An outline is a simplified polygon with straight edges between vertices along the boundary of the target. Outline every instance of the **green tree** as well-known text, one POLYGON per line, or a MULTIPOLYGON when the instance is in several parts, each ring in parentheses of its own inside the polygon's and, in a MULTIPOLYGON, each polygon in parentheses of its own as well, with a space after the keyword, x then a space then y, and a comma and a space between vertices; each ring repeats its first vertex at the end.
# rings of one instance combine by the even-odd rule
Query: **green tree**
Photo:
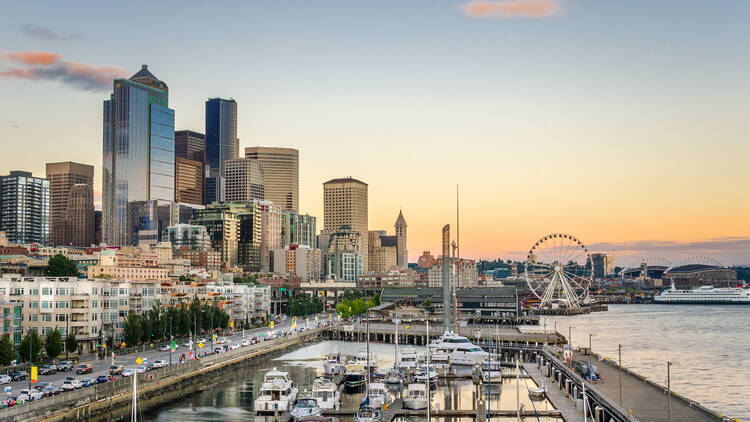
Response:
POLYGON ((190 277, 186 275, 180 275, 178 279, 180 280, 178 281, 192 281, 194 280, 190 277))
POLYGON ((9 336, 7 334, 0 337, 0 365, 9 365, 11 361, 15 360, 16 354, 14 348, 9 336))
POLYGON ((59 356, 63 349, 63 345, 61 337, 61 333, 56 329, 54 329, 47 335, 44 344, 45 350, 48 357, 54 360, 59 356))
POLYGON ((129 313, 123 329, 123 335, 126 343, 130 345, 135 345, 139 343, 141 339, 141 325, 139 316, 134 312, 129 312, 129 313))
POLYGON ((68 352, 71 353, 76 352, 78 348, 78 342, 74 333, 70 332, 66 339, 66 344, 68 352))
POLYGON ((49 259, 48 265, 43 270, 45 276, 65 277, 74 276, 78 276, 79 274, 76 263, 61 254, 58 254, 49 259))
POLYGON ((31 330, 27 335, 23 337, 20 347, 20 353, 23 361, 28 363, 30 359, 32 362, 38 362, 39 354, 42 348, 42 341, 35 330, 31 330))

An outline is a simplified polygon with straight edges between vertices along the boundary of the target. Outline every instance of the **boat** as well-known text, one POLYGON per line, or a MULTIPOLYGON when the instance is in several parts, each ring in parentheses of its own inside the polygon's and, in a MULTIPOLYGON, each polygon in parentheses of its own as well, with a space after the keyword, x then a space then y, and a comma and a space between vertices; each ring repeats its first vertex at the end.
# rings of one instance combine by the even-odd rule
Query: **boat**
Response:
POLYGON ((400 360, 398 365, 399 369, 403 370, 407 370, 416 368, 418 364, 418 356, 416 351, 412 348, 406 348, 401 353, 400 360))
POLYGON ((297 420, 297 422, 331 422, 331 418, 319 415, 314 415, 316 416, 309 416, 303 417, 297 420))
POLYGON ((429 375, 429 380, 431 384, 436 384, 438 379, 437 368, 430 363, 429 370, 427 365, 423 365, 418 368, 416 372, 415 378, 415 382, 422 383, 424 384, 427 380, 429 375))
POLYGON ((547 387, 543 384, 539 387, 528 388, 529 397, 533 400, 541 400, 545 398, 547 391, 547 387))
POLYGON ((344 391, 347 393, 359 393, 365 391, 365 369, 362 365, 356 364, 350 364, 345 366, 344 383, 344 391))
POLYGON ((367 392, 367 396, 370 400, 370 405, 377 408, 383 408, 383 405, 387 403, 390 404, 392 402, 390 393, 384 383, 370 383, 367 392))
POLYGON ((733 288, 715 288, 712 286, 702 286, 695 289, 688 290, 676 289, 673 284, 670 289, 664 291, 658 295, 654 296, 654 302, 664 304, 746 304, 750 305, 750 289, 737 287, 733 288))
POLYGON ((290 413, 290 414, 296 421, 304 417, 313 416, 317 416, 321 414, 321 409, 318 405, 316 399, 311 397, 300 398, 290 413))
POLYGON ((260 389, 259 396, 255 402, 255 410, 256 414, 273 414, 276 412, 285 412, 291 409, 293 404, 297 400, 298 389, 291 380, 287 372, 277 370, 274 368, 266 374, 260 389))
POLYGON ((377 360, 373 353, 364 351, 365 352, 360 352, 356 355, 355 359, 355 363, 371 370, 371 374, 377 366, 377 360))
POLYGON ((427 389, 425 383, 412 383, 407 386, 407 395, 403 399, 403 404, 406 409, 415 410, 421 410, 426 409, 428 404, 427 393, 427 389))
POLYGON ((429 344, 430 353, 443 353, 449 356, 450 364, 454 366, 473 366, 479 364, 487 359, 488 354, 478 346, 474 345, 468 338, 446 331, 439 339, 434 342, 429 344))
POLYGON ((375 407, 369 406, 361 406, 358 410, 355 415, 355 420, 358 422, 377 422, 382 420, 382 414, 380 409, 375 407))
POLYGON ((502 366, 499 361, 486 361, 481 364, 480 371, 481 376, 484 383, 490 383, 488 382, 498 383, 502 383, 503 379, 502 366))
POLYGON ((312 389, 312 397, 316 400, 319 407, 324 410, 338 410, 340 406, 340 394, 337 387, 330 379, 323 377, 318 377, 314 379, 312 389))
POLYGON ((324 362, 324 370, 327 375, 338 375, 342 374, 345 368, 345 363, 343 362, 339 353, 331 354, 327 356, 324 362))
POLYGON ((403 381, 403 374, 398 368, 392 368, 387 370, 384 378, 383 378, 386 384, 401 384, 403 381))
POLYGON ((441 350, 436 350, 431 353, 430 359, 431 357, 431 364, 438 368, 450 368, 450 355, 441 350))

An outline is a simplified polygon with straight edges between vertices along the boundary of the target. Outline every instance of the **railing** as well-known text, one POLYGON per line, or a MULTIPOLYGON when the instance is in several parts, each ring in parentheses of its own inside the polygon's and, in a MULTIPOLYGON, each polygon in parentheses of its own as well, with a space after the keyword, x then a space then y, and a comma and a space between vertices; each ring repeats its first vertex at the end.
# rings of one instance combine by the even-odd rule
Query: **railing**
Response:
MULTIPOLYGON (((25 420, 32 419, 37 415, 46 414, 63 407, 70 407, 71 404, 80 405, 108 398, 113 398, 121 394, 132 391, 133 380, 128 377, 121 377, 116 380, 77 390, 7 408, 0 410, 0 420, 25 420)), ((153 370, 147 373, 133 375, 138 377, 138 389, 144 389, 168 378, 186 375, 201 369, 220 364, 231 364, 235 359, 250 355, 257 355, 265 353, 272 349, 277 349, 281 346, 297 342, 302 338, 318 334, 327 328, 320 327, 294 336, 284 337, 204 357, 200 359, 187 361, 182 364, 177 364, 153 370)))

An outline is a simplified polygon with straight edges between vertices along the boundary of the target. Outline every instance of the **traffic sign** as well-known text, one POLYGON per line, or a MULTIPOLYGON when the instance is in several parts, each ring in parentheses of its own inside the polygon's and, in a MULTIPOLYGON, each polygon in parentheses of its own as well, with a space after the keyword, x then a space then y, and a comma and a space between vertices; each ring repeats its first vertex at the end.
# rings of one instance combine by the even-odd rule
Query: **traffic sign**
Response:
POLYGON ((126 347, 126 343, 124 342, 122 342, 121 345, 122 348, 126 347))
POLYGON ((203 342, 199 342, 198 345, 199 348, 203 348, 204 344, 203 342))
POLYGON ((139 366, 142 362, 143 364, 143 359, 140 357, 139 356, 136 360, 136 362, 139 366))

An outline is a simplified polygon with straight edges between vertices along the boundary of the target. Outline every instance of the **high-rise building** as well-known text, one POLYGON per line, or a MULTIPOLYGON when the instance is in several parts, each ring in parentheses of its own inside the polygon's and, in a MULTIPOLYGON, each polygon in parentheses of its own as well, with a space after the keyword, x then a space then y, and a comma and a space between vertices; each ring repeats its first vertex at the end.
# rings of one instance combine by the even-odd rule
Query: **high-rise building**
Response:
POLYGON ((391 246, 383 245, 381 241, 381 232, 377 231, 369 231, 368 248, 368 272, 384 273, 397 268, 397 246, 391 246))
POLYGON ((166 228, 166 240, 170 242, 174 250, 184 250, 184 248, 193 251, 206 251, 211 249, 211 239, 205 226, 186 224, 177 224, 166 228))
POLYGON ((261 216, 261 232, 260 255, 260 272, 270 272, 270 267, 271 251, 280 247, 281 243, 281 207, 269 201, 253 200, 249 202, 255 206, 254 212, 259 212, 261 216))
POLYGON ((281 206, 283 210, 291 210, 298 211, 299 207, 299 151, 293 148, 263 147, 245 147, 245 157, 256 160, 260 163, 264 173, 265 189, 265 198, 281 206))
POLYGON ((46 177, 50 184, 50 217, 51 243, 55 245, 78 246, 90 246, 94 241, 94 219, 93 186, 94 166, 83 164, 68 161, 66 162, 46 163, 46 177), (74 189, 74 185, 79 185, 74 189))
POLYGON ((210 98, 205 104, 205 135, 206 167, 205 196, 204 200, 206 204, 214 202, 223 202, 225 185, 223 181, 224 163, 228 160, 239 157, 239 140, 237 136, 237 102, 233 99, 210 98))
POLYGON ((48 180, 32 176, 31 172, 17 171, 11 171, 9 175, 0 177, 0 231, 5 231, 9 242, 14 243, 37 243, 48 244, 50 240, 50 184, 48 180))
POLYGON ((594 253, 590 255, 593 266, 593 274, 594 278, 603 278, 608 275, 615 273, 615 259, 614 255, 610 255, 602 253, 594 253))
POLYGON ((204 134, 188 130, 182 130, 178 131, 175 131, 175 157, 181 157, 205 163, 206 157, 206 147, 205 136, 204 134))
POLYGON ((221 252, 221 257, 222 267, 236 267, 238 258, 239 228, 240 221, 237 213, 227 205, 221 204, 212 204, 207 206, 202 210, 196 211, 191 220, 191 224, 205 226, 211 239, 211 247, 215 250, 221 252))
POLYGON ((324 183, 324 233, 333 233, 347 227, 359 234, 359 244, 355 251, 362 255, 362 269, 367 272, 368 266, 368 186, 365 182, 350 178, 333 179, 324 183))
POLYGON ((163 200, 150 200, 148 201, 132 201, 129 205, 130 224, 128 228, 128 237, 133 240, 129 247, 142 244, 156 245, 160 242, 168 241, 166 231, 167 227, 178 224, 188 224, 194 213, 203 209, 203 205, 192 204, 163 200))
POLYGON ((316 247, 316 217, 305 214, 299 214, 295 211, 291 210, 283 210, 281 216, 281 246, 298 245, 306 245, 312 247, 316 247))
POLYGON ((319 249, 313 248, 306 245, 289 245, 285 247, 272 250, 272 272, 279 274, 285 274, 297 276, 301 282, 305 283, 311 280, 316 280, 320 278, 321 258, 319 249))
POLYGON ((236 158, 225 161, 223 175, 225 182, 225 201, 230 202, 244 202, 253 199, 264 200, 264 172, 262 171, 260 163, 256 160, 245 158, 236 158))
POLYGON ((408 268, 407 232, 407 224, 401 210, 394 225, 397 241, 397 264, 400 269, 404 269, 408 268))
POLYGON ((203 205, 203 184, 204 180, 203 169, 203 162, 182 157, 175 157, 175 201, 200 205, 203 205))
POLYGON ((103 195, 102 200, 103 222, 103 241, 111 245, 129 245, 134 243, 129 226, 131 220, 129 203, 136 201, 161 200, 175 201, 175 177, 174 110, 168 108, 168 87, 148 70, 144 64, 141 70, 129 79, 116 79, 110 99, 103 102, 103 195))

